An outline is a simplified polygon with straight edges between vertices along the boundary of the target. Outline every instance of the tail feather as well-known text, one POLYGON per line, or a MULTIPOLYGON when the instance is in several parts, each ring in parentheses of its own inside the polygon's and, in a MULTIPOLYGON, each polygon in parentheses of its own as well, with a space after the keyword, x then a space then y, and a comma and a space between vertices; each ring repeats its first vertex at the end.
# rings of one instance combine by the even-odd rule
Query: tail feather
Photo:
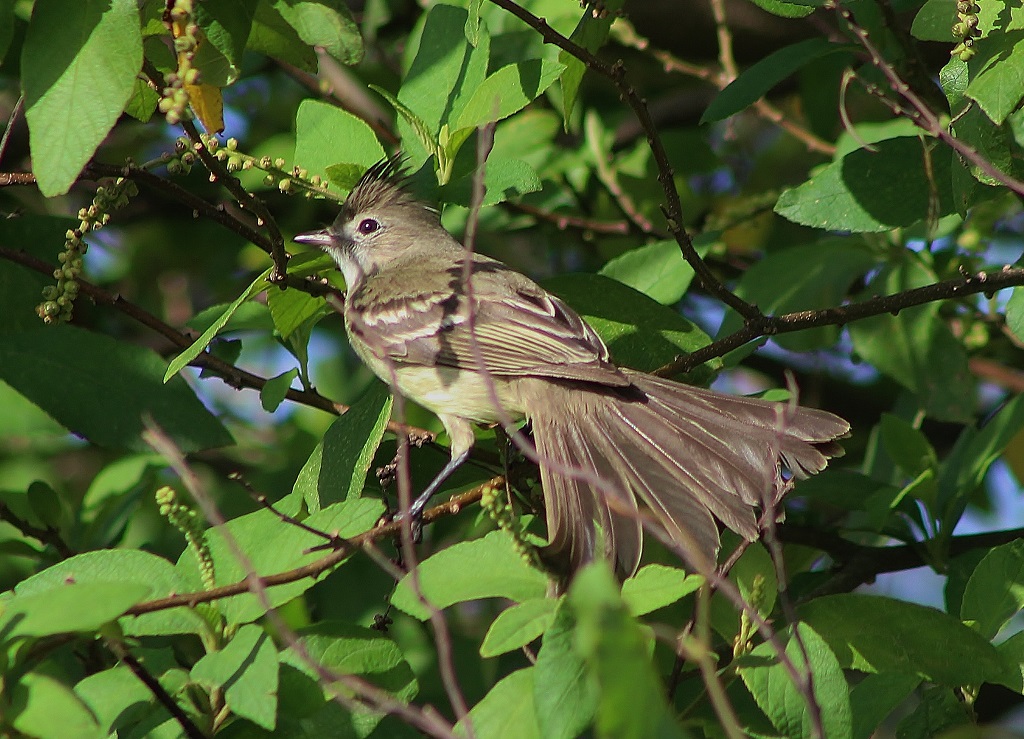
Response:
POLYGON ((549 553, 568 560, 573 572, 598 555, 612 560, 620 577, 630 576, 637 568, 641 547, 641 524, 636 497, 653 513, 670 536, 680 544, 694 565, 713 562, 720 544, 715 519, 748 539, 757 538, 756 509, 774 481, 776 466, 783 464, 798 478, 822 471, 829 459, 844 453, 837 440, 849 434, 848 422, 824 411, 728 395, 680 384, 641 373, 622 370, 632 383, 632 392, 544 380, 524 381, 522 396, 540 458, 549 532, 549 553), (598 538, 595 523, 603 530, 603 544, 598 538), (579 470, 577 474, 564 474, 564 470, 579 470))

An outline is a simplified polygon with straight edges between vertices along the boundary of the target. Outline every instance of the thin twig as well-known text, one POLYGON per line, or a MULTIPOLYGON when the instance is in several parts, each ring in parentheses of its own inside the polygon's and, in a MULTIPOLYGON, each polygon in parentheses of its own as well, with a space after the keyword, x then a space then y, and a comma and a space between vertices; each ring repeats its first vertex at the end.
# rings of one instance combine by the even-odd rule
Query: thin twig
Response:
POLYGON ((144 665, 134 657, 124 643, 115 638, 107 637, 104 641, 112 653, 131 670, 134 675, 141 681, 171 716, 181 727, 186 737, 190 739, 206 739, 206 734, 199 729, 188 715, 174 699, 164 688, 156 677, 152 675, 144 665))

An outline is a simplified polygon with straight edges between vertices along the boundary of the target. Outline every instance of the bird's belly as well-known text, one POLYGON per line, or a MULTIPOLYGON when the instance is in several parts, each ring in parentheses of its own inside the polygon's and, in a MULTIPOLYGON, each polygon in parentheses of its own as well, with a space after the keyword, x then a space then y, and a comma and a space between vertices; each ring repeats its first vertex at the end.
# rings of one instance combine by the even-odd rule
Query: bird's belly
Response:
POLYGON ((396 369, 398 388, 402 395, 414 401, 437 414, 455 416, 482 423, 495 423, 504 420, 520 420, 523 416, 514 381, 494 376, 486 377, 479 373, 442 366, 433 367, 398 365, 396 369), (495 408, 495 398, 501 410, 495 408))

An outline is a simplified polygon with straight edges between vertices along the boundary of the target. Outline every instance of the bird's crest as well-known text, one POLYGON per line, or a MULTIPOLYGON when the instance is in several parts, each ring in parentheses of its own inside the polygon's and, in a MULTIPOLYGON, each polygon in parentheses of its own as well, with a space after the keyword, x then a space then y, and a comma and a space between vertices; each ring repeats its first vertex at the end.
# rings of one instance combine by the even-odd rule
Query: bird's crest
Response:
POLYGON ((354 217, 357 213, 389 206, 414 204, 424 207, 405 187, 409 174, 405 168, 406 156, 400 153, 381 160, 374 164, 365 172, 349 195, 343 207, 342 217, 346 219, 354 217))

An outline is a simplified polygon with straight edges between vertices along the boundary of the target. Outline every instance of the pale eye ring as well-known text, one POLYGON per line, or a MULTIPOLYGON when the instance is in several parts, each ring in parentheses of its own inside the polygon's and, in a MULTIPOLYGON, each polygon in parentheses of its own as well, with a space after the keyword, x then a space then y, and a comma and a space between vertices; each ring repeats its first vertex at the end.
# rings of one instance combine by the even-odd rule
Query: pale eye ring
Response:
POLYGON ((376 219, 370 218, 364 218, 358 225, 358 230, 360 234, 367 235, 373 233, 380 229, 381 225, 376 219))

